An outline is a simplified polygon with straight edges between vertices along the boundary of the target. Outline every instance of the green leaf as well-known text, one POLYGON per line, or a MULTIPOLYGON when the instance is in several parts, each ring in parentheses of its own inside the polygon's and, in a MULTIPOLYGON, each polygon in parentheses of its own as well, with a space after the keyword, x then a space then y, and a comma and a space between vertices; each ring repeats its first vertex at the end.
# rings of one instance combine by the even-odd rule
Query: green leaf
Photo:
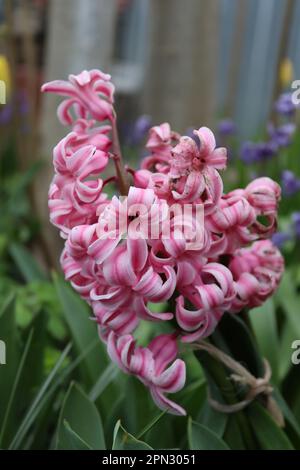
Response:
POLYGON ((137 439, 126 431, 122 426, 120 419, 116 424, 114 431, 113 439, 113 443, 112 450, 154 450, 147 444, 137 439))
POLYGON ((112 381, 116 378, 119 373, 119 370, 114 363, 109 363, 108 365, 92 388, 89 394, 89 398, 93 401, 96 401, 99 397, 112 381))
MULTIPOLYGON (((48 410, 55 394, 66 379, 68 377, 76 370, 78 366, 90 351, 98 345, 98 338, 93 342, 87 348, 68 365, 61 369, 61 366, 68 361, 67 355, 71 346, 69 344, 58 359, 45 383, 32 404, 21 424, 23 428, 22 432, 23 436, 18 436, 19 441, 20 443, 26 434, 29 427, 33 425, 38 419, 41 414, 44 410, 48 410)), ((16 435, 15 437, 15 443, 16 441, 16 435)))
POLYGON ((275 310, 273 299, 270 298, 261 306, 249 312, 249 316, 261 353, 270 363, 272 370, 272 378, 276 384, 278 379, 279 347, 279 340, 277 330, 275 310))
POLYGON ((7 403, 10 396, 12 387, 14 382, 19 360, 19 353, 17 332, 15 318, 15 298, 13 294, 10 294, 0 307, 0 338, 4 343, 6 365, 0 365, 0 422, 1 424, 6 411, 7 403))
POLYGON ((126 422, 127 427, 137 434, 142 429, 149 423, 153 417, 153 413, 154 405, 149 393, 145 389, 143 384, 134 377, 129 375, 129 376, 119 378, 124 380, 123 388, 125 392, 125 397, 131 397, 126 399, 126 407, 124 407, 123 412, 121 416, 126 422))
POLYGON ((15 435, 10 444, 9 449, 17 449, 22 442, 35 419, 37 413, 39 409, 40 402, 44 399, 51 384, 56 376, 59 375, 60 368, 68 354, 71 348, 71 344, 66 346, 59 359, 46 379, 40 388, 32 403, 20 424, 15 435))
POLYGON ((31 330, 28 337, 21 359, 16 375, 10 394, 5 413, 4 418, 2 422, 0 436, 0 448, 2 447, 4 434, 5 434, 6 428, 14 402, 16 394, 22 374, 24 365, 27 358, 28 353, 32 340, 33 334, 33 330, 31 330))
POLYGON ((16 243, 12 243, 10 247, 9 251, 20 272, 24 278, 27 282, 43 280, 47 280, 45 273, 41 269, 36 261, 29 251, 21 245, 16 243))
POLYGON ((205 426, 201 424, 195 422, 189 417, 188 426, 188 434, 189 446, 190 450, 229 450, 229 448, 225 442, 214 432, 205 426))
POLYGON ((262 405, 257 402, 253 402, 247 409, 247 414, 249 418, 253 431, 257 438, 263 450, 293 450, 293 446, 284 432, 275 422, 269 414, 262 405))
POLYGON ((290 425, 293 429, 296 434, 300 437, 300 426, 297 421, 291 410, 286 402, 278 389, 274 389, 274 397, 276 400, 286 420, 290 425))
POLYGON ((285 322, 282 327, 282 331, 280 340, 279 353, 278 352, 279 360, 279 380, 282 381, 286 377, 290 370, 292 366, 291 355, 292 357, 292 351, 291 346, 295 339, 295 331, 289 322, 285 322))
MULTIPOLYGON (((96 324, 90 320, 91 313, 87 304, 79 298, 79 297, 66 282, 56 275, 54 275, 54 280, 57 291, 63 310, 64 316, 72 335, 74 342, 79 353, 86 350, 86 349, 98 336, 96 324)), ((98 345, 85 357, 83 370, 87 372, 90 384, 94 384, 97 380, 107 365, 107 355, 103 345, 99 340, 98 345)))
POLYGON ((33 396, 32 392, 39 387, 44 377, 44 359, 46 339, 46 333, 47 317, 44 311, 40 311, 36 316, 31 324, 31 328, 33 331, 33 337, 24 368, 24 373, 22 376, 20 386, 22 393, 18 395, 19 404, 25 401, 27 402, 31 400, 33 396))
POLYGON ((165 410, 161 412, 161 413, 151 420, 151 422, 146 425, 138 435, 137 439, 140 439, 145 436, 148 432, 152 430, 161 419, 162 417, 166 415, 167 411, 168 410, 165 410))
POLYGON ((65 435, 67 441, 68 439, 69 446, 68 444, 68 449, 73 450, 92 450, 92 448, 74 431, 66 420, 64 421, 65 435))
POLYGON ((225 441, 232 450, 245 450, 245 445, 243 440, 243 436, 240 430, 238 420, 236 414, 231 414, 228 418, 226 427, 225 432, 223 437, 225 441))
MULTIPOLYGON (((252 333, 250 329, 242 319, 242 318, 236 315, 225 313, 216 330, 216 335, 221 333, 221 337, 226 340, 227 346, 233 358, 238 361, 247 366, 250 372, 257 377, 263 376, 264 370, 262 359, 258 352, 258 348, 252 333)), ((220 348, 224 350, 224 346, 222 344, 220 348)), ((246 322, 248 319, 247 312, 246 314, 246 322)))
POLYGON ((60 413, 57 436, 57 448, 67 450, 72 449, 73 441, 70 442, 70 434, 64 425, 64 421, 67 421, 72 430, 91 448, 97 450, 105 450, 106 448, 101 418, 95 405, 77 384, 73 383, 72 382, 67 393, 60 413))
MULTIPOLYGON (((224 433, 226 427, 228 416, 224 413, 219 412, 215 410, 211 407, 207 401, 205 401, 204 405, 201 411, 200 415, 197 419, 200 423, 211 430, 216 433, 217 436, 222 437, 224 433)), ((220 400, 222 399, 220 394, 220 400)))
POLYGON ((279 287, 276 295, 276 299, 283 309, 291 326, 294 331, 296 337, 300 338, 300 333, 299 310, 299 299, 294 288, 295 284, 294 283, 290 272, 287 269, 284 274, 279 287))

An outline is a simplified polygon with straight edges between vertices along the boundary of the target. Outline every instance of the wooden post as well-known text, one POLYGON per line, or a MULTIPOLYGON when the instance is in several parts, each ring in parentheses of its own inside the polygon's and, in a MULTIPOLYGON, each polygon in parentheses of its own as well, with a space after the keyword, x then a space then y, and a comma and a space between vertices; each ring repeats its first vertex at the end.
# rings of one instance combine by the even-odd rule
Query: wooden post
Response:
POLYGON ((224 109, 224 115, 227 117, 234 118, 236 105, 236 99, 240 76, 240 67, 242 60, 246 22, 248 10, 248 0, 238 0, 236 7, 236 14, 233 37, 232 41, 230 58, 228 80, 228 84, 224 109))
POLYGON ((190 0, 186 1, 178 0, 150 0, 150 17, 149 56, 144 98, 144 111, 152 116, 154 121, 158 124, 164 121, 169 121, 173 129, 183 132, 190 126, 199 127, 203 125, 211 126, 214 120, 216 108, 216 97, 218 38, 218 18, 219 0, 190 0))

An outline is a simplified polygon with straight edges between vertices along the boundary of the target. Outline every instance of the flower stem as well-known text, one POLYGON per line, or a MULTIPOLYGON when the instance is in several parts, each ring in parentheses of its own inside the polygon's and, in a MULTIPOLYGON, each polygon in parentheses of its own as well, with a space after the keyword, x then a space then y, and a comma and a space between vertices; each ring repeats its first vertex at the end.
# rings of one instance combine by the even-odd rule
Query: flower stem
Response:
MULTIPOLYGON (((223 365, 213 358, 205 351, 195 351, 195 354, 203 368, 207 377, 208 381, 212 380, 218 388, 225 402, 230 405, 234 404, 238 401, 237 398, 235 389, 230 381, 223 365)), ((243 411, 237 411, 235 414, 242 436, 242 437, 247 449, 253 450, 257 448, 254 437, 246 416, 243 411)))
POLYGON ((127 174, 124 166, 121 149, 119 138, 116 121, 116 116, 113 117, 112 124, 112 140, 113 158, 115 166, 116 173, 118 181, 119 189, 121 195, 126 196, 128 193, 129 187, 129 183, 127 174))

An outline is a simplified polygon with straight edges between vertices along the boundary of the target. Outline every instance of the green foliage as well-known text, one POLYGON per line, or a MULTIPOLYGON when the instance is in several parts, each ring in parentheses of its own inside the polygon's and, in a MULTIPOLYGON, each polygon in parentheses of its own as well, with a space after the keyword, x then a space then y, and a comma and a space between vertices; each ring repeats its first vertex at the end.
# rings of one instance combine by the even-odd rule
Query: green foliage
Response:
POLYGON ((118 421, 115 426, 113 438, 113 443, 112 450, 153 450, 148 444, 137 439, 126 431, 122 426, 120 421, 118 421))
POLYGON ((248 414, 249 418, 254 432, 262 448, 268 450, 293 450, 293 446, 286 435, 283 430, 280 429, 267 412, 259 403, 254 403, 249 407, 248 414))
POLYGON ((208 427, 198 423, 194 422, 190 418, 188 425, 189 448, 192 450, 229 450, 229 448, 225 442, 213 431, 208 427))
POLYGON ((99 450, 106 448, 102 422, 99 412, 94 404, 77 384, 72 383, 66 395, 60 412, 57 435, 57 449, 70 449, 77 448, 79 442, 85 443, 90 449, 99 450))

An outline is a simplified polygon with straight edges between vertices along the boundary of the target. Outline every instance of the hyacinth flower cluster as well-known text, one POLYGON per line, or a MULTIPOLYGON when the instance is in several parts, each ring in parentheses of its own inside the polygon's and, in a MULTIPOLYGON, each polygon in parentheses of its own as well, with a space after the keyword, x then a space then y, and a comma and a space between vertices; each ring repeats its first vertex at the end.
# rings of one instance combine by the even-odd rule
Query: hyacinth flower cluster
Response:
POLYGON ((267 139, 263 141, 257 142, 247 141, 242 144, 240 151, 242 161, 247 164, 252 164, 266 161, 277 155, 280 150, 287 147, 292 143, 292 139, 296 129, 294 119, 297 107, 293 102, 292 97, 292 93, 284 92, 274 104, 274 110, 281 122, 276 126, 270 122, 267 127, 267 139))
POLYGON ((269 239, 275 230, 280 188, 274 181, 265 177, 254 180, 244 189, 237 189, 225 195, 220 171, 226 168, 227 153, 225 148, 217 148, 214 134, 206 126, 194 131, 196 139, 173 132, 167 122, 150 129, 146 145, 147 153, 139 169, 122 168, 116 129, 116 116, 113 105, 115 92, 110 77, 97 69, 70 76, 68 81, 56 81, 43 85, 42 91, 55 93, 64 97, 57 111, 61 124, 71 126, 71 131, 56 146, 53 153, 54 177, 49 190, 50 221, 59 229, 65 245, 61 258, 61 264, 66 278, 85 301, 91 306, 101 340, 106 343, 109 356, 126 373, 134 375, 148 387, 154 400, 159 407, 175 414, 184 415, 186 411, 167 396, 182 389, 186 379, 185 362, 179 356, 179 343, 194 343, 209 336, 215 329, 225 312, 236 314, 243 309, 260 306, 277 288, 284 268, 283 257, 269 239), (169 326, 169 334, 161 334, 153 339, 148 346, 142 346, 134 336, 138 326, 143 321, 162 323, 169 326), (111 159, 115 162, 116 174, 115 178, 121 194, 109 198, 104 189, 113 179, 103 175, 111 159), (156 234, 139 236, 127 229, 133 223, 137 226, 149 219, 156 234), (174 204, 177 209, 188 207, 187 215, 180 219, 174 210, 174 204), (113 223, 120 214, 128 224, 113 223), (163 305, 163 309, 154 309, 153 304, 163 305))

